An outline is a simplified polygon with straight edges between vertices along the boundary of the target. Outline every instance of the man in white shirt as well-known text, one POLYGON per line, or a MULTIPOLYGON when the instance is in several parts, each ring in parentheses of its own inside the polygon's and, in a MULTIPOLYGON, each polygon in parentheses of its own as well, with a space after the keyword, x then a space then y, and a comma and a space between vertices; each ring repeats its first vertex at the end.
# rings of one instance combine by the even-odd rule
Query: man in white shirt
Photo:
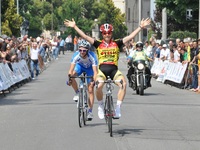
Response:
POLYGON ((35 42, 33 42, 32 45, 30 52, 31 64, 31 78, 34 79, 35 79, 34 76, 34 69, 36 69, 36 78, 39 74, 39 66, 38 62, 39 48, 38 44, 35 42))
POLYGON ((163 47, 160 52, 160 59, 164 61, 165 60, 170 60, 170 50, 168 49, 166 44, 162 44, 164 45, 161 47, 163 47))
POLYGON ((174 58, 173 62, 176 62, 174 63, 179 62, 180 62, 180 53, 178 52, 177 45, 175 43, 173 46, 174 58))

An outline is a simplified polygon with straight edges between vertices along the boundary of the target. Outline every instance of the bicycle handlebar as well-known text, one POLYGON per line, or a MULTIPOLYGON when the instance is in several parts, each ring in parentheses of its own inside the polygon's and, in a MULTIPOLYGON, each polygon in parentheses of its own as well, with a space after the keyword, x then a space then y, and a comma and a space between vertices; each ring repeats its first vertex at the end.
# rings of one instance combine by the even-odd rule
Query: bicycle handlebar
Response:
POLYGON ((102 80, 98 81, 98 80, 95 82, 96 86, 97 89, 99 83, 121 83, 122 87, 123 90, 123 80, 122 79, 120 80, 111 80, 109 76, 108 79, 104 81, 102 80))
POLYGON ((92 79, 91 82, 93 82, 93 77, 94 76, 88 76, 84 73, 85 74, 81 74, 80 76, 75 75, 77 76, 69 76, 69 80, 71 80, 71 78, 78 78, 82 80, 84 83, 85 81, 85 79, 90 78, 92 79))
POLYGON ((93 78, 93 76, 71 76, 68 78, 82 78, 80 79, 87 78, 93 78))

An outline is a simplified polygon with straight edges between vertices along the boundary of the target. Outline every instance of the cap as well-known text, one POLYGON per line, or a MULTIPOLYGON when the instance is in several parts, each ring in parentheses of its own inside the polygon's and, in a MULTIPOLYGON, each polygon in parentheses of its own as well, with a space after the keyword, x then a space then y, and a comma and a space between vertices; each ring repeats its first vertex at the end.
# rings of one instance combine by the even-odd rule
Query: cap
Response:
POLYGON ((166 47, 165 48, 168 46, 165 44, 164 43, 162 47, 166 47))
POLYGON ((4 34, 0 36, 4 39, 8 38, 8 36, 4 34))

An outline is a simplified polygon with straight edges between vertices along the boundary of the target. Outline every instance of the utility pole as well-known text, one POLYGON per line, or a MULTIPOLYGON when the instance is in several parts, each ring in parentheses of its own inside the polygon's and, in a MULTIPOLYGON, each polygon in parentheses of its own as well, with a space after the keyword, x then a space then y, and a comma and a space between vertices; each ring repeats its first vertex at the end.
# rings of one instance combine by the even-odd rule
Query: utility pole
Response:
POLYGON ((51 18, 52 16, 51 21, 51 30, 53 33, 53 27, 54 29, 53 24, 53 15, 54 17, 53 8, 53 1, 52 3, 52 11, 51 18))
POLYGON ((162 11, 162 38, 163 40, 167 39, 167 14, 166 9, 165 7, 162 11))
MULTIPOLYGON (((138 25, 139 27, 141 19, 142 17, 141 18, 142 15, 141 14, 142 2, 143 1, 139 0, 139 15, 138 19, 139 17, 138 25)), ((142 41, 142 32, 143 31, 139 32, 139 41, 142 41)))
POLYGON ((17 13, 19 16, 19 0, 17 0, 17 13))

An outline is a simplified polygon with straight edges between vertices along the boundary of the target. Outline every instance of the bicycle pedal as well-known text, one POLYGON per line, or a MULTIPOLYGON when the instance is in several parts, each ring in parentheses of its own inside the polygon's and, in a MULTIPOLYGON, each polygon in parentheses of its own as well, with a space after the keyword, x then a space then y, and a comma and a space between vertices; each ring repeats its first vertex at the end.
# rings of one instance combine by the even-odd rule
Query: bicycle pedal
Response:
POLYGON ((119 119, 120 117, 113 116, 113 119, 119 119))
POLYGON ((92 121, 92 118, 88 118, 87 121, 92 121))
POLYGON ((107 116, 113 116, 114 118, 114 114, 106 114, 105 116, 109 117, 107 116))

